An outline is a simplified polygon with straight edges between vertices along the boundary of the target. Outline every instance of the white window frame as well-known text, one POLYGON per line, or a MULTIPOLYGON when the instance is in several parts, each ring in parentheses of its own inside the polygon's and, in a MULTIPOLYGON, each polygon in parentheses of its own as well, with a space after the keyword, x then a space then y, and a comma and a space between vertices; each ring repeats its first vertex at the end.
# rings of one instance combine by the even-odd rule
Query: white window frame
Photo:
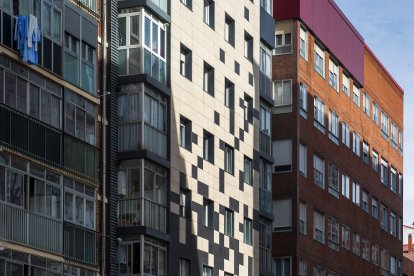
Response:
POLYGON ((292 105, 292 81, 293 80, 290 79, 286 80, 278 80, 273 82, 273 95, 274 105, 275 107, 290 106, 292 105), (278 101, 278 98, 281 98, 281 102, 278 101), (284 90, 287 89, 287 91, 284 90), (286 91, 286 96, 285 94, 286 91))
POLYGON ((308 33, 306 29, 302 26, 300 28, 300 38, 299 42, 300 48, 299 53, 302 58, 304 58, 304 60, 308 61, 308 33))
POLYGON ((314 69, 321 77, 325 78, 325 54, 324 50, 315 43, 314 44, 314 69))
POLYGON ((357 86, 354 82, 353 87, 353 101, 359 108, 360 106, 360 90, 359 86, 357 86))
POLYGON ((342 121, 342 143, 349 148, 350 148, 350 128, 348 124, 344 121, 342 121))
POLYGON ((348 199, 350 199, 350 179, 348 175, 342 174, 342 195, 348 199))
POLYGON ((330 57, 329 62, 329 83, 332 88, 336 91, 339 92, 339 67, 335 61, 333 61, 330 57))
POLYGON ((350 94, 350 79, 347 75, 343 73, 342 76, 342 90, 349 98, 350 94))
POLYGON ((369 118, 370 116, 370 97, 365 91, 363 94, 363 111, 369 118))

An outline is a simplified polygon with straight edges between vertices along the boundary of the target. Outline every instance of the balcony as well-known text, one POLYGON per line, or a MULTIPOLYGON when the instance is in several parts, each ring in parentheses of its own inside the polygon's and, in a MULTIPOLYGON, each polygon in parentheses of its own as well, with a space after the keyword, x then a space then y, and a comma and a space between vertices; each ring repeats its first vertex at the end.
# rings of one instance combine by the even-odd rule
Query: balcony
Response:
POLYGON ((267 76, 262 72, 260 70, 260 95, 261 95, 267 99, 268 99, 273 102, 272 93, 272 82, 271 78, 267 76))
POLYGON ((166 207, 159 204, 153 201, 143 198, 136 198, 134 199, 120 199, 118 202, 118 227, 124 227, 145 226, 157 230, 161 232, 166 233, 166 207))
POLYGON ((271 191, 266 190, 262 188, 261 187, 259 191, 260 207, 260 211, 270 214, 272 213, 272 196, 271 191))
POLYGON ((98 150, 93 146, 64 133, 63 132, 29 116, 4 105, 0 103, 0 143, 29 156, 58 167, 70 170, 76 173, 89 178, 93 180, 97 180, 98 158, 98 150))
POLYGON ((260 147, 260 151, 265 153, 269 155, 271 155, 272 154, 271 149, 271 138, 268 134, 261 131, 260 130, 259 141, 260 147))
POLYGON ((20 207, 14 206, 0 201, 0 239, 31 246, 35 248, 58 254, 62 254, 62 239, 61 235, 62 231, 62 222, 58 220, 37 214, 32 213, 20 207))
POLYGON ((96 232, 67 222, 64 222, 64 256, 70 259, 88 264, 95 265, 96 263, 97 237, 96 232))

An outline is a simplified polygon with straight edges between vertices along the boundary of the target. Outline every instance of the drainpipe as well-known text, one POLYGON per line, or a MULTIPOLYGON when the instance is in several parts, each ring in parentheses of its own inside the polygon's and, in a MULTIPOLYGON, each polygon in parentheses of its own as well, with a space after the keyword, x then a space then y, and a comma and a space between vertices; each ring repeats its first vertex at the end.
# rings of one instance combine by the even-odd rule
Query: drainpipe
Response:
POLYGON ((106 234, 106 164, 106 125, 107 121, 106 100, 107 90, 106 83, 107 75, 106 77, 107 72, 106 68, 107 52, 106 43, 107 45, 107 23, 106 19, 107 15, 107 0, 102 0, 101 26, 102 32, 102 43, 102 55, 103 53, 102 62, 102 93, 101 97, 102 101, 101 108, 102 106, 102 146, 101 144, 102 152, 102 188, 101 190, 102 194, 101 198, 102 202, 102 220, 101 235, 102 239, 101 254, 101 275, 104 276, 106 275, 106 241, 107 243, 106 234))

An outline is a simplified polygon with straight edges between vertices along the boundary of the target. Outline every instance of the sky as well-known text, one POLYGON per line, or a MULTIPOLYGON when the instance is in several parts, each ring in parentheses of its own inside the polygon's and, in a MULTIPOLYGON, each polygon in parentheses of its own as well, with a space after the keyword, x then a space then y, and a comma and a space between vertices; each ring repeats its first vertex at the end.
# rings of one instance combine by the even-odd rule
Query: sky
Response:
POLYGON ((414 37, 414 18, 411 13, 414 9, 414 0, 400 0, 396 1, 382 0, 334 0, 363 37, 366 43, 379 59, 399 84, 405 90, 404 99, 404 211, 403 220, 405 225, 412 225, 414 222, 414 169, 413 165, 414 157, 414 139, 409 139, 414 137, 414 116, 409 111, 414 109, 414 37))

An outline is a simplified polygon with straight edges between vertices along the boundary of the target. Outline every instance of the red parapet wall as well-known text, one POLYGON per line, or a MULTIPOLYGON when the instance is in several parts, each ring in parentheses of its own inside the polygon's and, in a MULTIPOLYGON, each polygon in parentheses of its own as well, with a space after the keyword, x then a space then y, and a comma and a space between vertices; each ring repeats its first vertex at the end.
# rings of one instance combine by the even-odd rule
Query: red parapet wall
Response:
POLYGON ((360 85, 364 86, 364 39, 353 26, 338 7, 333 0, 274 0, 274 17, 276 20, 299 19, 317 36, 319 40, 343 65, 360 85))

